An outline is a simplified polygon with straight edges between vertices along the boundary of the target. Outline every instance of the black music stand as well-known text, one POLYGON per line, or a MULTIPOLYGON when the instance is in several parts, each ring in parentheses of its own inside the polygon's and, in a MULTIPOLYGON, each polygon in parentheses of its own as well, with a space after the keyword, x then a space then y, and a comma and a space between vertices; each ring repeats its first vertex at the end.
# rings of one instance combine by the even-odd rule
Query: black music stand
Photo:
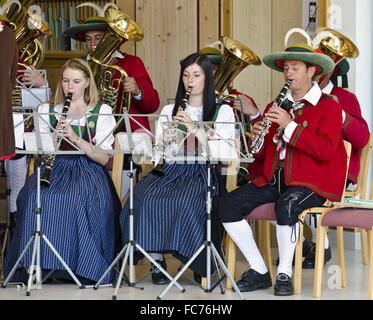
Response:
MULTIPOLYGON (((130 160, 130 171, 129 175, 130 179, 130 192, 129 199, 130 203, 129 218, 129 239, 128 241, 102 276, 94 286, 94 289, 97 290, 103 280, 110 271, 119 261, 124 256, 118 279, 116 284, 115 291, 111 299, 116 301, 118 293, 124 274, 124 270, 128 260, 129 260, 129 275, 128 279, 129 281, 128 285, 131 287, 135 287, 140 282, 144 280, 150 273, 136 282, 133 281, 133 271, 134 263, 133 258, 134 248, 138 249, 150 262, 154 264, 156 268, 160 270, 171 282, 174 279, 134 240, 134 232, 133 221, 134 217, 133 200, 133 179, 134 175, 133 168, 133 155, 141 153, 143 151, 136 150, 135 146, 141 144, 141 139, 135 139, 135 133, 131 132, 130 120, 133 121, 143 127, 134 117, 140 117, 145 115, 137 115, 133 114, 129 115, 126 109, 123 114, 113 115, 121 118, 117 123, 117 127, 120 126, 123 120, 126 128, 126 133, 117 133, 118 139, 122 140, 120 153, 129 154, 130 160)), ((175 281, 174 283, 183 293, 185 290, 180 284, 175 281)), ((144 128, 151 136, 152 134, 144 128)), ((147 150, 150 152, 153 150, 147 150)))
MULTIPOLYGON (((41 229, 41 211, 40 192, 41 188, 40 177, 40 170, 43 163, 42 154, 53 153, 59 154, 58 150, 53 151, 48 147, 46 148, 42 141, 41 134, 39 128, 39 118, 40 114, 34 109, 33 114, 35 129, 35 138, 37 150, 27 150, 27 144, 26 146, 26 150, 22 150, 18 153, 33 154, 37 153, 37 157, 35 162, 37 170, 37 205, 34 210, 36 215, 36 229, 32 233, 31 237, 2 285, 3 288, 7 288, 6 287, 19 265, 22 259, 30 247, 34 242, 27 288, 26 295, 30 297, 34 275, 36 282, 36 288, 41 290, 42 284, 40 262, 40 239, 44 240, 48 246, 78 286, 81 289, 85 288, 77 278, 51 243, 41 229), (36 259, 36 265, 34 264, 36 259)), ((82 152, 69 151, 72 152, 81 154, 82 152)), ((50 138, 52 141, 52 137, 50 134, 50 138)))
MULTIPOLYGON (((207 293, 211 293, 213 289, 211 283, 211 256, 217 261, 232 284, 235 291, 241 299, 244 299, 239 289, 230 274, 223 260, 214 245, 211 239, 211 210, 212 204, 211 193, 214 187, 211 186, 211 175, 212 163, 217 163, 218 160, 227 161, 233 160, 226 157, 223 159, 212 154, 211 151, 212 144, 210 143, 205 130, 202 130, 204 136, 205 154, 201 157, 194 157, 195 161, 206 163, 207 169, 207 188, 206 211, 206 239, 200 247, 178 273, 159 296, 157 296, 157 300, 161 300, 167 292, 175 283, 197 257, 201 254, 204 249, 206 249, 206 279, 207 281, 206 288, 203 290, 207 293)), ((210 122, 205 122, 199 121, 199 128, 209 128, 210 122)), ((227 141, 226 147, 235 149, 235 146, 231 143, 227 141)), ((175 157, 174 156, 173 161, 183 161, 186 159, 175 157)), ((238 150, 234 150, 239 154, 242 153, 238 150)), ((235 156, 234 160, 239 160, 235 156)), ((222 279, 218 279, 219 283, 222 279)))

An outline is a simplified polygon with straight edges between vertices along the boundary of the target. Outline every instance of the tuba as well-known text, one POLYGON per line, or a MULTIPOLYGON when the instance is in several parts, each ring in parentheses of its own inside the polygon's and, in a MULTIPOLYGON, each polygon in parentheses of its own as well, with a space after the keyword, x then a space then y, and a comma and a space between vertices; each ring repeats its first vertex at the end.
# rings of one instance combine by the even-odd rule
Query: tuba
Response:
MULTIPOLYGON (((109 26, 102 39, 91 56, 89 64, 90 64, 100 96, 101 101, 111 106, 114 113, 123 113, 123 103, 125 99, 125 108, 129 113, 131 101, 131 94, 122 92, 122 96, 118 97, 120 85, 128 76, 125 70, 119 66, 107 64, 114 51, 118 49, 123 42, 128 40, 139 41, 143 39, 143 33, 138 25, 127 15, 119 10, 112 8, 108 8, 105 12, 105 19, 109 26), (120 110, 116 111, 116 105, 119 97, 120 103, 120 110), (120 76, 119 78, 113 78, 116 72, 119 72, 120 76)), ((116 129, 119 131, 120 127, 116 129)))
MULTIPOLYGON (((228 98, 237 99, 237 96, 232 94, 225 95, 223 94, 226 89, 241 71, 251 64, 258 66, 262 64, 261 59, 251 50, 239 42, 227 37, 222 37, 222 44, 224 48, 223 58, 214 76, 215 91, 217 99, 223 100, 228 98)), ((250 135, 246 130, 246 125, 243 113, 241 113, 241 121, 245 130, 245 134, 250 137, 250 135)), ((234 110, 236 118, 238 118, 237 110, 234 110)))
MULTIPOLYGON (((237 41, 227 37, 223 37, 222 42, 224 49, 223 58, 214 76, 215 89, 216 97, 219 99, 223 99, 230 98, 237 99, 237 96, 232 94, 226 95, 223 94, 226 89, 241 71, 245 69, 247 66, 252 65, 258 66, 262 64, 261 60, 254 52, 244 45, 237 41)), ((245 136, 251 139, 251 133, 250 135, 251 127, 248 131, 243 112, 241 112, 241 119, 239 120, 242 124, 245 136)), ((237 167, 239 178, 246 176, 248 171, 244 164, 241 164, 241 166, 237 167)), ((234 108, 235 117, 238 119, 237 111, 234 108)), ((243 139, 243 141, 246 147, 247 145, 246 139, 243 139)))
MULTIPOLYGON (((33 2, 33 0, 23 0, 13 3, 8 9, 6 15, 9 20, 15 25, 15 34, 19 55, 18 66, 19 64, 19 70, 26 70, 28 71, 37 69, 43 62, 45 55, 45 50, 38 37, 42 35, 52 36, 52 32, 48 26, 37 14, 29 12, 26 8, 30 6, 33 2), (20 5, 23 6, 19 9, 14 4, 20 5)), ((17 83, 16 87, 12 93, 14 106, 22 106, 21 86, 17 83)), ((25 121, 25 127, 27 130, 33 127, 32 118, 30 118, 25 121)), ((19 79, 23 73, 19 72, 17 78, 19 79)))
MULTIPOLYGON (((342 34, 332 29, 325 27, 320 27, 316 29, 316 35, 312 41, 312 45, 315 50, 319 50, 331 58, 334 62, 336 66, 343 61, 344 58, 357 58, 359 55, 359 51, 356 45, 352 41, 342 34)), ((322 76, 315 79, 319 82, 324 78, 322 76)))
POLYGON ((223 58, 214 76, 215 90, 218 99, 223 99, 227 97, 222 95, 225 90, 239 73, 249 65, 261 65, 261 59, 252 51, 241 43, 237 41, 227 37, 223 37, 222 42, 224 49, 223 58))
POLYGON ((359 55, 359 51, 356 45, 352 41, 342 34, 332 29, 325 27, 320 27, 316 29, 316 35, 313 41, 313 47, 322 51, 330 57, 337 64, 341 57, 350 58, 357 58, 359 55))

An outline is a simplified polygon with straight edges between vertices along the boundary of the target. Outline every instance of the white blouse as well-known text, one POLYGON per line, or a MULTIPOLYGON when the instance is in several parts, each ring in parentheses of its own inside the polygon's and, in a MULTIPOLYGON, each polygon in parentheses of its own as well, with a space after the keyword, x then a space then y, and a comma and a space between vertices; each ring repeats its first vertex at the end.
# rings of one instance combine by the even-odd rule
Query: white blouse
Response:
MULTIPOLYGON (((228 105, 222 104, 219 111, 218 115, 215 121, 214 128, 214 133, 211 139, 235 139, 235 119, 234 114, 232 108, 228 105), (231 122, 229 123, 220 123, 218 122, 231 122)), ((167 128, 167 124, 165 125, 161 123, 172 122, 172 115, 174 104, 170 104, 165 106, 162 110, 157 124, 156 131, 156 139, 158 144, 159 138, 163 134, 163 130, 167 128)), ((187 104, 185 110, 185 111, 191 119, 193 121, 202 121, 203 106, 197 107, 192 107, 187 104)))
MULTIPOLYGON (((114 142, 113 128, 114 130, 116 123, 114 116, 112 114, 112 108, 106 104, 102 104, 99 111, 99 115, 97 119, 96 130, 95 135, 91 141, 96 145, 105 150, 112 150, 112 146, 114 142)), ((38 111, 40 115, 39 122, 39 128, 41 133, 46 133, 51 132, 51 128, 49 118, 49 104, 43 104, 39 106, 38 111)), ((89 119, 91 112, 94 108, 92 107, 87 110, 86 116, 79 119, 70 119, 70 125, 77 126, 85 126, 85 118, 89 119)), ((61 113, 63 107, 62 105, 58 105, 54 107, 54 112, 61 113)), ((57 121, 61 115, 56 114, 57 121)))

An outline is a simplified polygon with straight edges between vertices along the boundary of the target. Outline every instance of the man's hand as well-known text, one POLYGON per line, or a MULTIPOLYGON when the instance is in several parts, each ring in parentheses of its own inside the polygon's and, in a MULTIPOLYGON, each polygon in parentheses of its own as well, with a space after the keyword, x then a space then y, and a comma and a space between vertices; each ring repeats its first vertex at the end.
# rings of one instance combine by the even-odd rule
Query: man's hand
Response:
POLYGON ((124 83, 123 87, 125 92, 128 92, 134 95, 134 96, 138 96, 141 92, 140 88, 139 87, 136 82, 135 78, 131 77, 127 77, 124 83))
POLYGON ((262 120, 255 122, 253 126, 252 127, 252 134, 253 136, 258 135, 263 129, 263 127, 264 121, 262 120))
POLYGON ((265 117, 269 120, 274 123, 277 123, 280 127, 285 128, 292 120, 290 116, 287 111, 277 106, 272 106, 265 115, 265 117))
MULTIPOLYGON (((247 96, 243 95, 239 95, 237 98, 241 100, 242 104, 242 108, 245 115, 254 116, 258 113, 258 110, 253 103, 247 96)), ((239 101, 235 100, 233 106, 233 108, 241 112, 241 105, 239 101)))
POLYGON ((22 76, 21 79, 22 83, 27 86, 31 86, 34 83, 33 87, 38 88, 45 85, 46 83, 44 77, 40 76, 40 72, 29 71, 25 71, 22 76), (38 78, 39 78, 37 82, 35 84, 34 81, 38 78))

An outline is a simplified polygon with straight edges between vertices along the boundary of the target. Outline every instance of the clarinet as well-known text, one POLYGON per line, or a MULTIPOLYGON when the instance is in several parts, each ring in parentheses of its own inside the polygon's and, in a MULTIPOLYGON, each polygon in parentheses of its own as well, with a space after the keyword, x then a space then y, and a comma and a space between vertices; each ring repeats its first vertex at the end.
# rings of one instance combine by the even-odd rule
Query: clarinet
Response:
MULTIPOLYGON (((46 164, 44 170, 43 174, 40 180, 41 185, 45 187, 49 187, 50 185, 50 174, 52 170, 56 156, 56 154, 49 154, 44 160, 46 164)), ((62 110, 62 113, 57 123, 56 128, 58 128, 61 122, 62 121, 66 119, 66 114, 68 111, 70 106, 72 95, 72 93, 68 93, 65 97, 65 101, 64 106, 62 110)), ((62 138, 58 136, 57 139, 57 149, 59 149, 62 141, 62 138)))
MULTIPOLYGON (((176 124, 172 124, 169 129, 169 137, 167 140, 165 149, 166 148, 170 148, 175 145, 177 145, 177 126, 176 124)), ((160 177, 164 175, 164 170, 165 156, 163 155, 161 160, 152 170, 152 174, 153 174, 160 177)), ((192 87, 188 87, 180 104, 177 110, 178 112, 181 111, 185 110, 187 104, 191 95, 192 87)), ((174 152, 172 152, 174 157, 175 156, 174 152)))
MULTIPOLYGON (((254 136, 249 152, 249 157, 253 159, 255 155, 259 152, 263 144, 265 135, 267 134, 272 122, 266 118, 264 118, 263 128, 262 129, 258 134, 254 136)), ((276 105, 280 107, 285 99, 286 94, 291 84, 292 80, 288 80, 283 87, 274 102, 274 105, 276 105)))

